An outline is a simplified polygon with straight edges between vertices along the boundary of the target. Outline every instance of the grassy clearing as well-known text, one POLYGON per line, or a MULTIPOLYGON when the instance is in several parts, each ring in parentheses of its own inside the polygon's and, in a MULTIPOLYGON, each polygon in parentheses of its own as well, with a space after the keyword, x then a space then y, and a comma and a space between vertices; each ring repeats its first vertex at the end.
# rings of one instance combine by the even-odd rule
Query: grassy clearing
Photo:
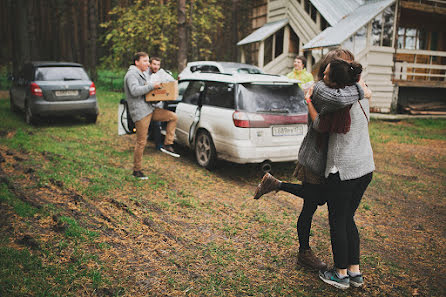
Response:
MULTIPOLYGON (((182 150, 182 158, 176 160, 155 152, 149 145, 144 157, 145 171, 150 178, 144 183, 131 178, 133 140, 132 136, 118 137, 116 131, 116 109, 122 94, 109 92, 100 86, 97 91, 101 112, 97 125, 86 124, 80 119, 51 120, 36 127, 25 126, 22 114, 10 114, 8 100, 0 99, 0 151, 6 162, 0 163, 4 177, 27 199, 17 198, 0 178, 0 296, 32 295, 43 296, 76 295, 141 296, 173 295, 232 296, 236 295, 285 296, 411 295, 416 288, 423 295, 440 296, 444 287, 437 272, 443 271, 441 248, 445 243, 438 223, 444 216, 445 202, 436 198, 445 196, 445 157, 443 148, 446 138, 446 120, 414 120, 395 123, 372 121, 370 126, 377 167, 372 183, 358 211, 357 218, 363 244, 362 261, 368 284, 365 289, 341 293, 322 285, 315 274, 299 267, 295 261, 297 253, 296 221, 302 201, 283 193, 268 196, 253 202, 251 194, 261 175, 255 165, 239 165, 224 163, 214 173, 198 168, 190 151, 182 150), (31 237, 37 248, 23 241, 26 235, 31 237), (32 206, 26 200, 41 204, 40 209, 32 206), (24 275, 26 280, 22 284, 19 275, 24 275), (424 270, 422 276, 414 266, 424 270), (411 262, 403 255, 412 255, 411 262), (411 248, 421 246, 420 252, 411 248)), ((314 251, 330 263, 330 247, 326 208, 322 207, 315 215, 310 241, 314 251)), ((275 169, 275 175, 286 180, 290 177, 295 165, 283 163, 275 169)))
POLYGON ((420 144, 424 140, 446 140, 446 120, 440 119, 414 119, 398 122, 389 122, 373 120, 371 124, 373 128, 370 132, 371 139, 373 143, 383 143, 394 142, 406 144, 420 144))

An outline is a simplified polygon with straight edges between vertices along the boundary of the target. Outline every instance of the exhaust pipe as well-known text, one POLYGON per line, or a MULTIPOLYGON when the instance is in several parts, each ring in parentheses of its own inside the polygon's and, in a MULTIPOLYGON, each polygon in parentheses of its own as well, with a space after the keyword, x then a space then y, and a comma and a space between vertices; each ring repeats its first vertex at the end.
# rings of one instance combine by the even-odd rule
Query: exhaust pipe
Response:
POLYGON ((269 173, 271 171, 272 167, 271 162, 267 160, 263 162, 262 162, 260 166, 261 166, 261 170, 265 173, 269 173))

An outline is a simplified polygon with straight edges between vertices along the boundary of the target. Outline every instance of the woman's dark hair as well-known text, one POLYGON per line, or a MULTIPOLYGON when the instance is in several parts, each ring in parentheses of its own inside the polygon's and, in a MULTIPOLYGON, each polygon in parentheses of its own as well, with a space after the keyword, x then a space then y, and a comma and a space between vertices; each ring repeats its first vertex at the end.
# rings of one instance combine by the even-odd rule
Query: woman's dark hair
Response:
POLYGON ((336 86, 336 88, 344 88, 345 86, 349 86, 354 84, 359 81, 362 70, 362 65, 354 61, 352 62, 348 62, 344 60, 340 59, 335 59, 329 63, 330 69, 328 75, 330 83, 334 83, 336 86))
POLYGON ((337 59, 342 59, 350 62, 355 60, 354 56, 352 52, 346 49, 341 48, 337 48, 337 49, 332 50, 325 55, 320 64, 318 72, 318 80, 322 80, 324 76, 324 72, 328 64, 330 64, 332 60, 337 59))
POLYGON ((145 57, 147 56, 148 58, 148 54, 145 52, 138 52, 134 54, 133 61, 133 65, 136 65, 135 62, 140 60, 140 57, 145 57))
POLYGON ((297 59, 302 61, 303 66, 306 67, 307 59, 303 56, 299 56, 298 54, 295 58, 295 60, 297 59))

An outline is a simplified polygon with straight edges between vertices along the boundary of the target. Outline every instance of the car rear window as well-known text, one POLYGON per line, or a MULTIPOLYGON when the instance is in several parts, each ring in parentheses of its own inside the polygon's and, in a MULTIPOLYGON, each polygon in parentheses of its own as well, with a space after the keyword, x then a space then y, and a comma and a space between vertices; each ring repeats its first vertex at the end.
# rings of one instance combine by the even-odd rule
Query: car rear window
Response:
POLYGON ((256 113, 291 113, 289 114, 303 113, 307 113, 307 108, 304 102, 304 94, 301 88, 296 84, 277 84, 273 85, 263 84, 246 83, 239 86, 238 97, 238 109, 248 112, 256 113))
POLYGON ((51 66, 53 67, 40 67, 36 69, 35 76, 35 80, 40 81, 52 81, 85 80, 89 80, 88 75, 82 67, 57 67, 51 66))
POLYGON ((231 68, 227 67, 229 68, 225 68, 225 72, 228 73, 232 73, 237 72, 235 73, 253 74, 260 74, 262 73, 259 69, 246 67, 247 68, 231 68))

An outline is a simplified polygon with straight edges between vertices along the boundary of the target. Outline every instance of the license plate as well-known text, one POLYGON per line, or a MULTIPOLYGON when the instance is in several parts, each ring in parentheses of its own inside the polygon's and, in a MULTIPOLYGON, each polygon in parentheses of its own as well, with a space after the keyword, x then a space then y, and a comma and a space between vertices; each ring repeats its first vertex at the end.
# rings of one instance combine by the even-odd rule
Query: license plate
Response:
POLYGON ((78 90, 62 90, 58 91, 55 91, 55 95, 59 97, 60 96, 78 96, 79 92, 78 90))
POLYGON ((303 133, 303 127, 301 126, 280 126, 278 127, 272 127, 272 135, 275 136, 289 136, 302 135, 303 133))

